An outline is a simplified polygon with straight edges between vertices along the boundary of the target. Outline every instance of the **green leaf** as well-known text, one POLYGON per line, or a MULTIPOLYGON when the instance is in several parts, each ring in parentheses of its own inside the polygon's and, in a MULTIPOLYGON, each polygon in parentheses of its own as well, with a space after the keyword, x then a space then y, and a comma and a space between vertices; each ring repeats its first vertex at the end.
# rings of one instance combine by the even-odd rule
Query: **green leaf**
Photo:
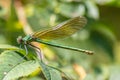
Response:
POLYGON ((51 77, 50 72, 48 68, 44 63, 39 61, 39 63, 44 75, 47 80, 51 80, 51 77))
MULTIPOLYGON (((8 42, 7 41, 5 37, 5 36, 0 34, 0 44, 4 44, 8 42)), ((0 29, 1 27, 1 26, 5 26, 3 25, 1 25, 3 22, 2 23, 0 19, 0 29)), ((3 30, 5 29, 1 29, 1 31, 3 30)))
MULTIPOLYGON (((113 58, 114 60, 113 48, 114 44, 116 41, 117 40, 114 33, 113 32, 109 27, 110 26, 97 22, 99 23, 97 23, 92 26, 94 26, 93 30, 92 28, 91 37, 94 42, 95 43, 99 46, 106 52, 108 53, 106 54, 109 54, 112 60, 113 58)), ((105 58, 106 60, 106 57, 105 58)))
POLYGON ((6 49, 15 50, 20 49, 20 48, 13 46, 5 44, 0 44, 0 49, 6 49))
POLYGON ((110 75, 109 80, 119 80, 120 78, 120 65, 114 65, 113 67, 113 64, 110 68, 110 75))
POLYGON ((88 14, 87 15, 92 18, 97 19, 99 19, 99 10, 97 6, 94 1, 90 1, 89 0, 85 1, 85 2, 88 12, 88 14))
POLYGON ((58 8, 58 12, 59 10, 61 14, 67 17, 74 17, 82 15, 86 14, 85 13, 85 6, 81 4, 69 4, 64 3, 60 4, 60 6, 58 8))
POLYGON ((49 70, 51 74, 51 80, 62 80, 61 76, 59 71, 58 71, 53 68, 49 67, 49 70))
POLYGON ((31 73, 36 70, 39 66, 40 65, 36 62, 38 61, 33 60, 29 61, 26 61, 22 58, 24 57, 22 57, 13 51, 4 51, 0 56, 0 80, 8 80, 15 79, 20 77, 29 75, 31 73))
POLYGON ((11 45, 5 44, 0 44, 0 49, 2 49, 13 50, 17 51, 23 54, 25 54, 25 51, 22 49, 11 45))
POLYGON ((61 76, 59 72, 60 71, 58 71, 53 68, 46 65, 42 62, 39 61, 39 63, 43 72, 44 75, 47 80, 62 80, 61 76))

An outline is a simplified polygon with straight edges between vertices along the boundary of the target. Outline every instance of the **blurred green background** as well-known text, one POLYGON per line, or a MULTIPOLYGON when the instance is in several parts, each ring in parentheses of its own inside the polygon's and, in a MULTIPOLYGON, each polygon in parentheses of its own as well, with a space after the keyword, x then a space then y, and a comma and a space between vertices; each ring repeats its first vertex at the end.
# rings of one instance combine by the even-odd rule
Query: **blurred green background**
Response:
MULTIPOLYGON (((16 38, 20 35, 25 36, 26 33, 28 33, 27 30, 24 30, 23 24, 20 23, 17 12, 16 7, 20 6, 14 5, 16 1, 16 4, 20 2, 23 5, 21 5, 24 9, 25 15, 27 16, 23 16, 27 19, 27 24, 29 24, 29 28, 30 28, 34 31, 46 29, 53 27, 58 24, 64 21, 74 17, 77 16, 84 16, 86 17, 88 21, 86 26, 80 31, 75 34, 64 39, 58 40, 53 40, 52 42, 60 44, 79 48, 91 50, 95 52, 95 54, 91 56, 77 52, 61 49, 51 47, 47 46, 49 49, 48 53, 46 53, 45 57, 52 66, 58 66, 58 67, 63 69, 64 72, 68 74, 75 80, 120 80, 120 1, 118 0, 0 0, 0 44, 8 44, 16 46, 19 46, 16 41, 16 38), (76 71, 76 64, 78 69, 83 69, 83 71, 79 72, 76 71), (49 57, 54 55, 54 59, 49 57), (85 72, 83 76, 81 76, 82 72, 85 72), (51 51, 52 53, 49 52, 51 51)), ((27 79, 30 80, 39 80, 38 76, 37 75, 27 79)), ((21 14, 19 15, 22 15, 22 11, 21 14)))

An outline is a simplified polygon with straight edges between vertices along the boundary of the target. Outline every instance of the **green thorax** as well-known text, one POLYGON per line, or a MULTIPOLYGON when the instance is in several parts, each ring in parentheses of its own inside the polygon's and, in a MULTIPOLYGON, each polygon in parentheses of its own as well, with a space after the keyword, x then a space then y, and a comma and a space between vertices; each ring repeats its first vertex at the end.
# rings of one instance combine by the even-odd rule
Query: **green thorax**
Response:
POLYGON ((31 41, 33 38, 32 39, 31 35, 28 35, 23 38, 22 39, 22 40, 28 42, 26 41, 31 41))

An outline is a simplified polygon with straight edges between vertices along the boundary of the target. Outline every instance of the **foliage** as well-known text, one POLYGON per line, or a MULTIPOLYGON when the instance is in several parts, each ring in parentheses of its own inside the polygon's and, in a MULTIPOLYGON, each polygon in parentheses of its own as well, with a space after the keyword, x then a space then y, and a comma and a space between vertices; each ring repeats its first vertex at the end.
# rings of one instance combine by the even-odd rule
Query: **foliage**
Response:
POLYGON ((13 79, 26 80, 46 80, 44 79, 51 80, 69 80, 70 77, 71 79, 72 80, 108 80, 106 79, 113 80, 119 80, 120 78, 119 73, 120 75, 120 68, 119 70, 120 64, 120 41, 119 43, 120 37, 119 25, 120 18, 119 13, 120 15, 120 2, 117 0, 1 0, 0 3, 0 80, 9 80, 13 79), (95 54, 91 56, 87 55, 77 52, 67 50, 58 48, 56 48, 37 43, 41 49, 42 52, 44 56, 43 62, 39 61, 37 58, 36 52, 30 47, 28 45, 28 51, 29 53, 26 57, 26 52, 24 49, 18 48, 19 46, 16 41, 16 38, 20 35, 24 36, 30 34, 31 34, 35 31, 41 30, 48 29, 62 22, 71 18, 75 17, 76 16, 84 16, 86 17, 88 21, 86 26, 80 31, 75 34, 64 39, 58 40, 52 40, 51 42, 62 45, 65 45, 79 48, 91 50, 95 52, 95 54))

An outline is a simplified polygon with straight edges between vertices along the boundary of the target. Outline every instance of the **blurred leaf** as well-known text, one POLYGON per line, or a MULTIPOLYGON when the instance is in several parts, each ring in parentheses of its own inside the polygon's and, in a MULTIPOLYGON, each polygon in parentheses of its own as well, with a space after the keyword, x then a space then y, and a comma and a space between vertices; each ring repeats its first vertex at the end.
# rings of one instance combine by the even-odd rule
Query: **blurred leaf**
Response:
POLYGON ((50 80, 62 80, 62 78, 60 72, 56 70, 53 68, 49 67, 50 73, 51 73, 51 77, 52 79, 50 80))
POLYGON ((43 72, 44 75, 47 80, 51 80, 51 77, 50 72, 47 66, 43 63, 39 61, 39 63, 43 72))
POLYGON ((29 75, 31 73, 36 70, 39 66, 39 65, 35 60, 27 61, 24 60, 23 57, 22 57, 16 53, 12 51, 4 51, 0 56, 0 64, 1 62, 0 67, 0 76, 1 74, 0 79, 4 80, 8 80, 15 79, 20 77, 29 75))
POLYGON ((4 44, 8 42, 7 41, 3 35, 0 35, 0 44, 4 44))
POLYGON ((114 45, 114 53, 115 59, 115 63, 119 64, 120 62, 120 42, 116 42, 114 45))
POLYGON ((91 36, 94 42, 95 43, 106 51, 107 51, 107 53, 111 56, 112 60, 114 58, 113 53, 113 45, 116 40, 115 36, 111 30, 109 29, 107 25, 96 23, 94 26, 94 28, 92 28, 91 36))
POLYGON ((87 74, 87 75, 84 80, 95 80, 95 77, 91 74, 87 74))
POLYGON ((94 1, 87 0, 85 3, 86 5, 87 11, 87 15, 91 18, 95 19, 99 19, 99 10, 94 1))
POLYGON ((60 73, 56 70, 46 65, 42 62, 39 61, 39 63, 43 72, 44 75, 47 80, 62 80, 60 73))
POLYGON ((96 0, 97 3, 101 5, 106 5, 111 6, 120 7, 120 1, 118 0, 96 0))
POLYGON ((81 4, 69 4, 63 3, 61 4, 60 4, 59 8, 58 8, 60 13, 65 16, 67 17, 71 17, 72 18, 73 17, 80 16, 85 14, 85 6, 81 4))
POLYGON ((102 4, 103 5, 112 3, 118 0, 97 0, 95 1, 99 4, 102 4))
POLYGON ((48 27, 49 27, 49 24, 48 26, 51 14, 49 11, 50 10, 44 9, 36 10, 35 8, 34 15, 28 17, 28 21, 31 26, 33 29, 34 30, 36 31, 44 29, 48 27))
POLYGON ((5 49, 16 50, 20 49, 20 48, 13 46, 5 44, 0 44, 0 49, 5 49))
POLYGON ((4 16, 6 14, 7 10, 5 10, 0 4, 0 17, 4 16))
POLYGON ((119 80, 120 78, 120 65, 113 65, 115 66, 111 66, 110 73, 110 75, 109 80, 119 80))
POLYGON ((25 51, 24 50, 17 47, 5 44, 0 44, 0 49, 4 49, 17 51, 23 54, 25 54, 25 51))

